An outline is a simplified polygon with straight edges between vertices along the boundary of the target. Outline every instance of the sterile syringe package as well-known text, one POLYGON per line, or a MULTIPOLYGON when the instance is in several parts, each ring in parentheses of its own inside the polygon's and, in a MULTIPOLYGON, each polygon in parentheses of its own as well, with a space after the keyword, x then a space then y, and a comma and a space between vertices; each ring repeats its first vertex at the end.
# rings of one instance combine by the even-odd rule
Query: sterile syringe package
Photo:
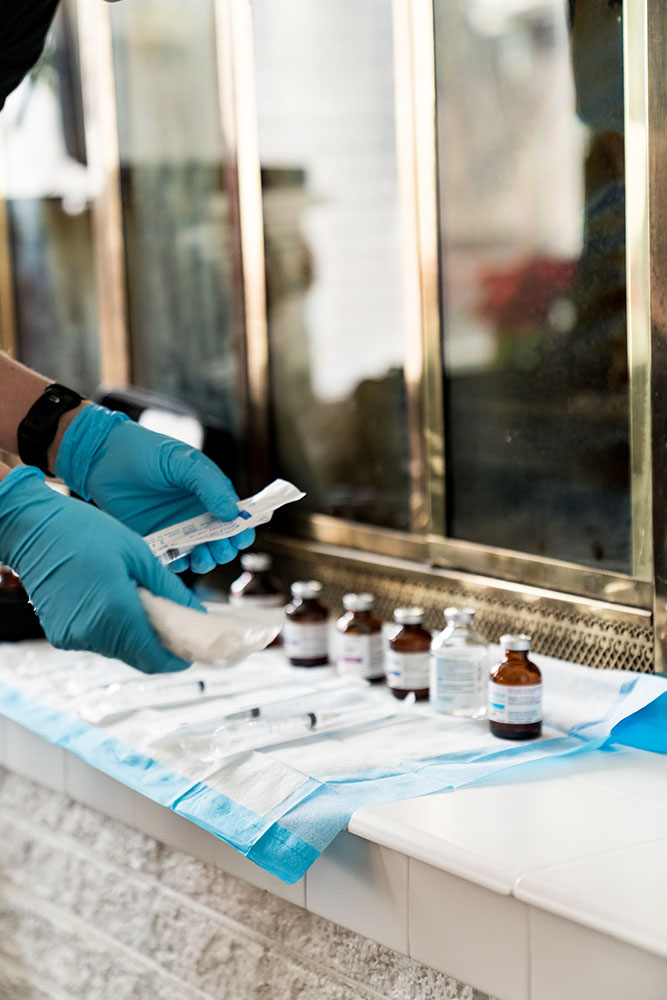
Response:
POLYGON ((296 501, 304 497, 305 493, 286 480, 277 479, 252 497, 239 501, 240 515, 232 521, 223 521, 207 513, 186 520, 143 537, 155 556, 165 565, 189 554, 198 544, 231 537, 248 528, 253 528, 267 523, 278 508, 288 503, 296 501))

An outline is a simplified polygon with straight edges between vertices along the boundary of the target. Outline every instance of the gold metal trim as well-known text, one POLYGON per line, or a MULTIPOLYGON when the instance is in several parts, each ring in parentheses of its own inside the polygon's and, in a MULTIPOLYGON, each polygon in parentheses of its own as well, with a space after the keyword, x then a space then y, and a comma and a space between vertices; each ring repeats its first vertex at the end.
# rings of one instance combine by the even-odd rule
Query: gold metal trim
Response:
POLYGON ((127 385, 130 379, 130 352, 127 323, 124 242, 123 236, 119 157, 110 12, 109 5, 78 0, 78 18, 86 142, 89 167, 98 184, 98 193, 92 205, 99 312, 100 354, 100 381, 117 386, 127 385))
POLYGON ((661 672, 667 670, 667 450, 667 409, 665 391, 667 368, 667 193, 664 180, 667 157, 667 136, 664 125, 667 115, 667 52, 663 43, 667 32, 667 8, 662 0, 647 0, 637 4, 646 16, 647 116, 648 154, 648 200, 649 246, 648 292, 651 324, 650 372, 652 481, 653 485, 653 541, 655 670, 661 672))
POLYGON ((233 184, 230 197, 237 197, 236 214, 240 252, 240 278, 242 285, 244 324, 243 351, 247 378, 245 407, 246 411, 245 435, 248 446, 250 485, 257 487, 266 483, 269 463, 269 426, 268 333, 266 305, 263 212, 255 79, 251 0, 215 0, 219 94, 223 130, 228 159, 228 175, 233 184))
POLYGON ((434 587, 444 583, 455 584, 488 597, 495 594, 495 601, 518 600, 533 607, 547 604, 553 609, 568 613, 575 612, 588 615, 599 615, 618 624, 633 624, 645 627, 651 623, 650 609, 568 593, 561 593, 551 588, 520 584, 484 575, 454 569, 432 568, 405 558, 362 552, 353 552, 341 546, 319 542, 307 542, 269 532, 262 539, 262 545, 275 553, 298 559, 326 560, 340 567, 355 568, 369 574, 384 572, 396 577, 434 587))
POLYGON ((424 430, 426 450, 426 471, 429 502, 428 531, 440 535, 446 531, 446 488, 445 419, 443 393, 443 364, 440 305, 440 287, 437 182, 435 37, 433 3, 423 0, 413 0, 413 59, 415 71, 416 143, 419 199, 418 215, 419 223, 420 265, 425 365, 425 401, 424 430))
POLYGON ((428 560, 428 546, 425 538, 393 530, 376 528, 359 523, 347 521, 326 515, 301 515, 294 513, 289 516, 289 526, 298 538, 294 544, 301 545, 300 539, 343 547, 350 552, 350 558, 357 558, 360 551, 384 556, 408 559, 426 564, 428 560))
POLYGON ((652 513, 650 375, 650 312, 647 276, 649 271, 647 90, 646 67, 646 8, 644 3, 626 0, 624 14, 625 144, 627 310, 630 429, 633 577, 646 581, 652 580, 652 513))
POLYGON ((214 21, 216 37, 215 49, 218 91, 218 103, 224 151, 225 190, 229 205, 229 227, 228 240, 232 278, 234 339, 238 376, 238 404, 244 429, 239 429, 239 433, 246 433, 248 424, 249 398, 246 317, 243 258, 241 236, 240 206, 237 152, 234 50, 231 3, 235 0, 214 0, 214 21))
POLYGON ((566 594, 586 596, 591 599, 607 600, 617 604, 634 606, 651 609, 653 587, 650 583, 636 580, 628 576, 586 567, 581 565, 453 539, 432 538, 430 548, 432 562, 436 565, 492 576, 514 584, 543 587, 566 594))
POLYGON ((402 245, 402 268, 405 303, 405 343, 404 378, 406 391, 408 434, 410 462, 410 506, 412 531, 423 533, 428 527, 428 512, 426 475, 427 459, 425 445, 424 351, 419 213, 419 192, 417 164, 415 73, 413 40, 412 7, 410 0, 394 0, 392 10, 394 61, 394 87, 396 146, 402 245))
POLYGON ((444 418, 440 321, 438 241, 434 26, 432 3, 428 0, 394 0, 394 17, 397 95, 397 130, 400 149, 399 169, 402 175, 402 197, 406 232, 412 236, 405 257, 409 272, 409 348, 406 362, 412 461, 422 467, 413 471, 413 531, 441 534, 445 532, 445 471, 444 418))
POLYGON ((2 139, 0 134, 0 349, 15 359, 17 352, 16 320, 12 273, 12 264, 10 246, 8 212, 6 198, 6 191, 3 174, 2 139))
POLYGON ((652 584, 623 575, 468 542, 431 536, 420 536, 377 528, 324 515, 301 515, 292 512, 283 522, 295 535, 295 545, 313 543, 334 545, 350 559, 364 558, 363 553, 373 560, 376 556, 406 559, 422 564, 423 572, 430 572, 430 566, 436 567, 433 572, 454 572, 493 578, 503 588, 539 587, 562 595, 564 599, 582 597, 586 599, 649 610, 652 606, 653 591, 652 584))
POLYGON ((0 349, 15 359, 17 352, 16 318, 12 272, 12 263, 9 232, 9 222, 6 196, 7 192, 4 161, 5 153, 5 140, 4 131, 0 128, 0 349))

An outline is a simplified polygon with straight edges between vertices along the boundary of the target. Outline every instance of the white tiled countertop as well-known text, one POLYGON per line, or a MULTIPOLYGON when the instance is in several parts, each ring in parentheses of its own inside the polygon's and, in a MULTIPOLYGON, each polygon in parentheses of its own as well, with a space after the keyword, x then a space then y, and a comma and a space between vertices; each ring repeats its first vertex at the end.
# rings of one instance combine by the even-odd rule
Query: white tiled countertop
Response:
POLYGON ((667 1000, 667 756, 620 748, 556 760, 532 776, 527 768, 484 785, 361 810, 298 884, 289 886, 262 871, 223 842, 14 723, 0 719, 0 757, 7 768, 70 796, 272 893, 457 978, 501 1000, 667 1000))
POLYGON ((456 975, 463 974, 461 941, 449 954, 445 948, 446 935, 434 929, 447 895, 454 901, 465 895, 473 909, 468 929, 478 920, 477 939, 506 942, 511 936, 515 958, 525 953, 529 975, 522 981, 513 962, 503 969, 503 953, 482 950, 473 985, 505 997, 527 997, 538 1000, 579 998, 662 1000, 667 996, 667 756, 619 747, 611 753, 596 752, 553 763, 549 774, 516 773, 482 786, 360 810, 350 821, 349 831, 410 857, 409 929, 414 957, 456 975), (475 907, 473 885, 483 891, 475 907), (490 889, 496 897, 490 907, 490 889))

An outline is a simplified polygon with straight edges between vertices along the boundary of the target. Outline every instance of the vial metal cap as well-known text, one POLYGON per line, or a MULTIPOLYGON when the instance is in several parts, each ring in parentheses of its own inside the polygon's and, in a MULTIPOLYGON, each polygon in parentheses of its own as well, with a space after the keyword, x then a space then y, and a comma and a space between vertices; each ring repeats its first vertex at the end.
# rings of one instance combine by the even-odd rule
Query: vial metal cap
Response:
POLYGON ((349 593, 343 596, 342 602, 345 609, 352 611, 366 611, 372 609, 375 601, 374 595, 370 593, 349 593))
POLYGON ((240 560, 242 568, 248 571, 264 571, 269 569, 272 564, 272 560, 269 554, 259 552, 249 552, 241 555, 240 560))
POLYGON ((424 614, 424 609, 420 607, 409 607, 405 608, 396 608, 393 613, 395 621, 400 624, 419 624, 422 622, 424 614))
POLYGON ((443 613, 445 618, 448 623, 468 624, 472 622, 476 612, 470 608, 447 607, 443 613))
POLYGON ((319 581, 311 580, 309 581, 297 581, 291 584, 291 592, 293 596, 305 598, 314 598, 318 597, 322 589, 322 585, 319 581))
POLYGON ((505 634, 500 637, 499 643, 505 650, 514 651, 526 651, 531 649, 531 637, 525 634, 505 634))

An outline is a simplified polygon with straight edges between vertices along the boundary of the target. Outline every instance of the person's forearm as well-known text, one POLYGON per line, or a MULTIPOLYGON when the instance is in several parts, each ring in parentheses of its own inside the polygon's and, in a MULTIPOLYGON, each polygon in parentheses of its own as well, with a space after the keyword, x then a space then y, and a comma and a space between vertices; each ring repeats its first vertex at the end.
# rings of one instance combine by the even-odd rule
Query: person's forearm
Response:
MULTIPOLYGON (((33 404, 49 384, 53 381, 27 368, 0 352, 0 450, 18 455, 17 433, 19 424, 33 404)), ((60 420, 57 433, 48 451, 49 465, 53 470, 58 449, 64 432, 84 404, 64 414, 60 420)), ((10 470, 0 462, 0 480, 10 470)))
POLYGON ((10 358, 6 354, 0 353, 0 449, 13 454, 18 454, 17 431, 19 424, 33 404, 49 383, 48 379, 26 368, 10 358))

